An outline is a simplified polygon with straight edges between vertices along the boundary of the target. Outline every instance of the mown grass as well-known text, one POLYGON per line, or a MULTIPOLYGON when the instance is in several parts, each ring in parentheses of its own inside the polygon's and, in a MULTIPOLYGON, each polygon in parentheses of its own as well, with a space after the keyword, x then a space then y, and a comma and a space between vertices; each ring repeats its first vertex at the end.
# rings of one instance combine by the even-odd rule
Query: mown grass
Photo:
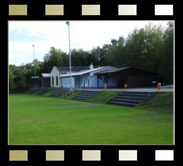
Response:
POLYGON ((173 92, 160 92, 156 93, 151 97, 139 105, 138 104, 137 108, 145 110, 154 111, 165 112, 169 113, 173 113, 173 92))
POLYGON ((39 96, 40 95, 14 94, 9 94, 9 144, 12 145, 65 145, 84 145, 88 144, 93 145, 99 145, 103 144, 107 145, 142 144, 173 144, 173 115, 167 113, 143 110, 134 108, 87 102, 83 102, 72 100, 39 96))
POLYGON ((104 91, 106 90, 102 91, 97 94, 91 98, 86 101, 88 101, 96 103, 100 103, 104 104, 108 102, 108 101, 112 99, 121 93, 121 91, 104 91))

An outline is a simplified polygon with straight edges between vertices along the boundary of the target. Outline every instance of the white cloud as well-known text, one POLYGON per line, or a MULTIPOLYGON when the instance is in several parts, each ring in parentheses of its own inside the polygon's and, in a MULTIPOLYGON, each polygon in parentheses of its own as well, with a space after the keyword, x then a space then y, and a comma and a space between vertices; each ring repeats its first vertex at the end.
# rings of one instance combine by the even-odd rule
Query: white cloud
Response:
MULTIPOLYGON (((35 44, 36 59, 43 60, 44 55, 50 51, 50 47, 60 48, 63 52, 68 52, 68 28, 65 21, 9 21, 9 32, 14 35, 14 41, 9 41, 9 58, 12 59, 27 57, 29 57, 33 54, 33 50, 32 45, 35 44), (20 38, 20 34, 26 35, 26 41, 22 41, 20 38), (36 39, 33 38, 36 37, 36 39)), ((144 27, 149 21, 70 21, 70 33, 71 49, 76 48, 81 48, 85 50, 90 50, 94 47, 100 46, 101 48, 105 44, 109 44, 112 39, 117 39, 121 36, 127 37, 128 33, 132 31, 135 27, 140 28, 144 27)), ((153 21, 154 24, 160 24, 166 25, 167 21, 153 21)), ((23 63, 28 63, 27 61, 23 63)))

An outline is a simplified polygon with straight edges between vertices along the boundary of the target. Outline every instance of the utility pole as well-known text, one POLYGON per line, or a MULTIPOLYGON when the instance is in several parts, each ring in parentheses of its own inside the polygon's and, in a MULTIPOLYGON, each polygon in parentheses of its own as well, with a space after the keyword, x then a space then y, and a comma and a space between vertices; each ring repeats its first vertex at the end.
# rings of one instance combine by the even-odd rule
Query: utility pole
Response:
MULTIPOLYGON (((35 55, 35 47, 36 46, 32 45, 33 46, 33 50, 34 62, 34 76, 36 76, 36 68, 35 55)), ((36 78, 34 78, 35 80, 35 88, 36 86, 36 78)))
POLYGON ((68 31, 69 45, 69 63, 70 77, 70 90, 72 90, 71 85, 72 85, 71 82, 71 57, 70 44, 70 22, 67 21, 66 23, 68 26, 68 31))

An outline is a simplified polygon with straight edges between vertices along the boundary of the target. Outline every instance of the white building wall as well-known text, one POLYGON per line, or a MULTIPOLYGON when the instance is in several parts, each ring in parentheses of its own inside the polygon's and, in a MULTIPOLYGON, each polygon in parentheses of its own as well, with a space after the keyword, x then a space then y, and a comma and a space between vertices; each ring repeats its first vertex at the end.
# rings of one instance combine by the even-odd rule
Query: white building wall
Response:
POLYGON ((51 83, 51 87, 61 87, 60 74, 58 70, 57 71, 56 67, 53 67, 53 68, 50 74, 51 83), (58 85, 56 81, 56 80, 56 76, 58 79, 58 85), (54 84, 53 82, 54 79, 54 84))

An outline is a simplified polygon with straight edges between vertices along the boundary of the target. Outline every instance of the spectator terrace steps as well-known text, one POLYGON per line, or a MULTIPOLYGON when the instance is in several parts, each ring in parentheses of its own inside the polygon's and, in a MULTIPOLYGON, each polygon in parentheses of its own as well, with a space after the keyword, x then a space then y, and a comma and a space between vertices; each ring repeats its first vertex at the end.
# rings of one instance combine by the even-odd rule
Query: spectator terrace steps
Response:
POLYGON ((38 89, 31 90, 30 94, 33 94, 39 91, 39 87, 38 89))
POLYGON ((50 90, 52 89, 50 88, 44 88, 44 90, 42 90, 42 91, 37 94, 39 95, 43 95, 49 91, 50 90))
MULTIPOLYGON (((121 105, 124 106, 134 107, 139 104, 141 103, 150 97, 155 92, 134 92, 124 91, 117 96, 107 102, 107 104, 121 105)), ((74 97, 74 99, 79 100, 81 100, 86 101, 94 96, 100 92, 101 91, 93 91, 87 90, 74 97)), ((52 97, 57 97, 61 95, 70 89, 66 88, 64 88, 60 89, 59 87, 58 91, 55 92, 50 95, 52 97)), ((37 94, 39 95, 43 95, 52 89, 50 88, 45 88, 40 92, 37 94)), ((37 92, 40 90, 38 89, 34 90, 33 89, 30 93, 32 94, 37 92)))
POLYGON ((76 96, 74 99, 79 100, 87 100, 92 97, 99 93, 99 91, 84 91, 84 92, 76 96))
POLYGON ((154 92, 127 92, 125 91, 123 92, 111 100, 106 103, 109 104, 120 105, 125 106, 134 107, 139 104, 141 103, 150 97, 154 92))
POLYGON ((51 97, 57 97, 61 95, 70 89, 66 88, 62 88, 64 89, 59 89, 59 90, 51 94, 51 97))

